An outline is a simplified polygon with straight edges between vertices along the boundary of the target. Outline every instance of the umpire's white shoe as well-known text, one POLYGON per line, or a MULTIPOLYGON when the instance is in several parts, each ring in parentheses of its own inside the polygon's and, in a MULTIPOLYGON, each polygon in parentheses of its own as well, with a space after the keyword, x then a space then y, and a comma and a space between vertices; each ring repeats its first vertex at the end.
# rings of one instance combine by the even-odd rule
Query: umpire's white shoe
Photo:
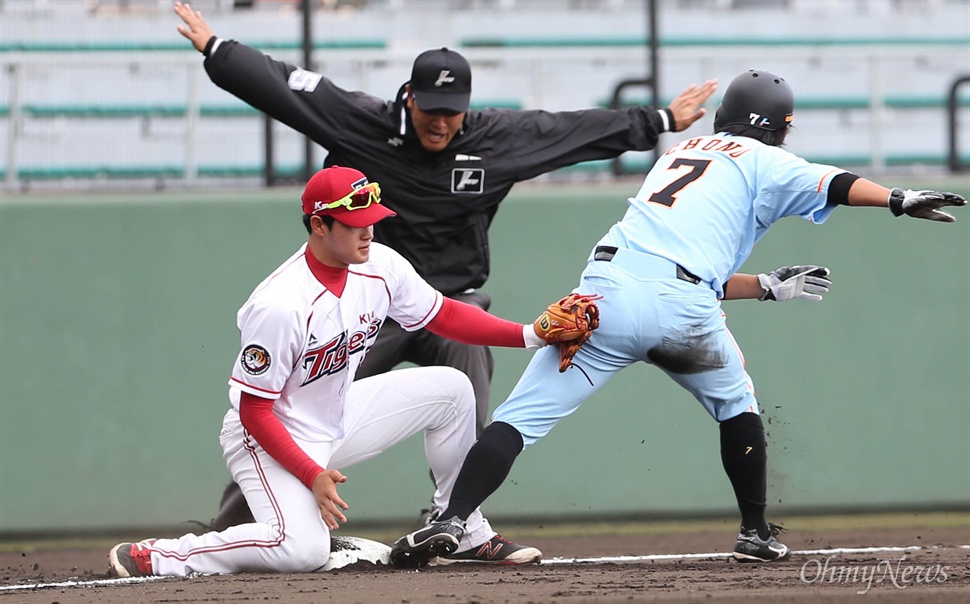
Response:
POLYGON ((733 551, 734 558, 740 562, 751 563, 762 563, 782 560, 788 557, 790 553, 789 548, 777 540, 776 536, 786 531, 783 527, 768 522, 769 534, 767 539, 760 538, 756 529, 746 529, 742 526, 733 551))
POLYGON ((416 568, 425 566, 433 558, 455 552, 465 531, 465 523, 456 516, 443 521, 434 522, 423 528, 406 535, 395 542, 390 553, 390 560, 393 565, 400 568, 416 568))
POLYGON ((457 563, 480 563, 500 565, 510 565, 538 563, 542 560, 542 552, 534 547, 517 544, 497 534, 483 544, 465 551, 439 556, 430 561, 430 565, 445 565, 457 563))

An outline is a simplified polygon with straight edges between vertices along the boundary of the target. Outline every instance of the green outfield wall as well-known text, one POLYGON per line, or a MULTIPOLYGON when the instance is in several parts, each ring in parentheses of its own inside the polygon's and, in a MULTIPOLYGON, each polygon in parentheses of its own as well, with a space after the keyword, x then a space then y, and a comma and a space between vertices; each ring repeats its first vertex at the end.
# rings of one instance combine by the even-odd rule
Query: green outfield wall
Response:
MULTIPOLYGON (((222 417, 228 407, 226 383, 239 346, 234 314, 255 285, 305 240, 295 189, 219 193, 5 195, 0 205, 0 533, 172 525, 213 516, 228 474, 217 442, 222 417)), ((728 322, 743 349, 765 415, 770 444, 769 503, 776 516, 790 510, 970 507, 970 212, 957 210, 959 221, 951 226, 893 217, 885 210, 843 209, 821 227, 791 218, 773 228, 744 268, 753 273, 792 263, 819 263, 832 268, 833 289, 822 303, 725 302, 728 322)), ((734 511, 733 494, 720 466, 717 426, 691 397, 649 365, 628 368, 518 461, 507 483, 485 506, 491 517, 601 517, 605 514, 720 514, 734 511)), ((621 215, 638 182, 599 187, 521 186, 505 203, 492 228, 493 273, 487 288, 498 315, 525 322, 576 284, 590 246, 621 215)), ((350 480, 341 488, 352 523, 412 520, 432 491, 418 438, 346 472, 350 480)), ((524 350, 497 350, 492 408, 508 393, 531 355, 524 350)), ((956 184, 970 194, 966 178, 956 184)))

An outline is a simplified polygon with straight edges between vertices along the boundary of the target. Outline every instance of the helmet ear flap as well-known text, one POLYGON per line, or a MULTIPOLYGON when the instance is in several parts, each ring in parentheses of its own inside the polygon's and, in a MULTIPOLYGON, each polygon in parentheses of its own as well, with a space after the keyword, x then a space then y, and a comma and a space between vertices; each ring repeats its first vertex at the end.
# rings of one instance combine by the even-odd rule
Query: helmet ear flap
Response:
POLYGON ((722 105, 719 105, 716 110, 714 116, 713 124, 715 133, 722 131, 725 125, 727 125, 723 116, 725 112, 722 109, 722 105))

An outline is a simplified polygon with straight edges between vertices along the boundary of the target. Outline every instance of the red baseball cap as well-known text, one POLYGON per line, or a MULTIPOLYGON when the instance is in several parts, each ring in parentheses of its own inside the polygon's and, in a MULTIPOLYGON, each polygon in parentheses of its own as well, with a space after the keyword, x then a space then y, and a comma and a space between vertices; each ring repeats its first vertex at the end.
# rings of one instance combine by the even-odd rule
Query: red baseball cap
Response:
POLYGON ((319 171, 311 177, 301 198, 304 213, 310 215, 330 215, 336 220, 348 226, 359 228, 370 226, 386 218, 397 214, 380 203, 380 191, 378 183, 369 183, 367 177, 356 169, 338 166, 330 166, 319 171), (346 204, 335 207, 327 207, 339 200, 346 200, 346 204), (351 198, 352 194, 359 191, 359 197, 351 198))

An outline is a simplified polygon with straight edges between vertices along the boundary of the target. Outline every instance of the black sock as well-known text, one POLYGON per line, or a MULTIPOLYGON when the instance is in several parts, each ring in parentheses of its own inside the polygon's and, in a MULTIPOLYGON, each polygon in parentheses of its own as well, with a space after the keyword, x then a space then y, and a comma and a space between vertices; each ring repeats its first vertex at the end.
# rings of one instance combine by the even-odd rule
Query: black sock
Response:
POLYGON ((766 467, 767 463, 766 444, 763 424, 759 415, 747 412, 720 423, 720 435, 722 464, 734 490, 742 519, 742 527, 746 529, 757 529, 760 538, 767 539, 770 533, 765 519, 766 497, 766 467))
POLYGON ((517 456, 523 450, 523 441, 519 432, 508 423, 494 422, 483 430, 478 440, 469 451, 460 471, 447 508, 439 518, 445 520, 457 515, 463 522, 500 486, 508 475, 517 456))

